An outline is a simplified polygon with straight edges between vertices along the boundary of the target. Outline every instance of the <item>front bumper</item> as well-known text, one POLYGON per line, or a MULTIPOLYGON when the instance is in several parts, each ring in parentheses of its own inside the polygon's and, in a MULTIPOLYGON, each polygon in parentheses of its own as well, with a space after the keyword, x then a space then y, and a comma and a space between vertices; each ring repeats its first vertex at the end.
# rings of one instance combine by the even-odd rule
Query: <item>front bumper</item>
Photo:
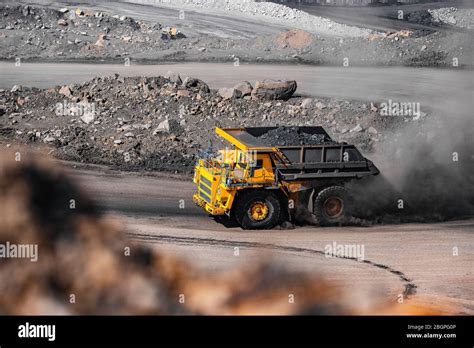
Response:
POLYGON ((224 215, 226 211, 222 208, 218 207, 213 207, 204 200, 205 199, 200 198, 198 194, 193 194, 193 199, 194 203, 203 209, 207 212, 212 215, 224 215))

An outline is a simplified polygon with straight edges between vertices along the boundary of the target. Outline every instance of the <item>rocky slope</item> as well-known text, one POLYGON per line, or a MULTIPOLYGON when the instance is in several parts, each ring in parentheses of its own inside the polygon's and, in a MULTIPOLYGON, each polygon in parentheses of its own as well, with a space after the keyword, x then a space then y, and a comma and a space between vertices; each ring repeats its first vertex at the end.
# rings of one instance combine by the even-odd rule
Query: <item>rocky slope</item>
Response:
MULTIPOLYGON (((220 90, 210 90, 204 81, 191 78, 183 78, 170 72, 167 77, 125 77, 119 76, 99 77, 85 83, 46 89, 31 88, 15 86, 10 90, 0 90, 0 144, 7 147, 16 144, 28 144, 34 147, 48 146, 56 158, 88 163, 106 164, 127 170, 152 170, 191 171, 199 150, 208 148, 208 140, 214 139, 214 127, 323 125, 335 140, 354 143, 365 151, 370 151, 375 143, 381 140, 393 129, 407 122, 418 122, 428 116, 424 115, 415 120, 411 117, 382 117, 378 105, 353 101, 322 98, 317 99, 293 97, 288 100, 271 100, 273 96, 253 93, 265 83, 246 83, 220 90)), ((293 88, 292 83, 287 83, 288 88, 293 88)))
MULTIPOLYGON (((472 42, 469 32, 447 31, 440 32, 433 30, 404 31, 389 33, 368 32, 363 35, 335 35, 307 30, 288 25, 278 34, 260 34, 256 32, 254 37, 234 39, 213 35, 211 30, 205 35, 186 37, 187 33, 169 24, 140 21, 124 16, 112 16, 96 11, 85 11, 69 8, 58 10, 39 7, 1 5, 0 28, 0 59, 13 60, 38 60, 51 61, 64 60, 119 61, 127 64, 131 61, 204 61, 257 62, 286 62, 328 65, 366 66, 381 65, 438 66, 452 67, 455 58, 458 66, 472 67, 472 42)), ((423 21, 425 17, 414 16, 413 20, 423 21)))

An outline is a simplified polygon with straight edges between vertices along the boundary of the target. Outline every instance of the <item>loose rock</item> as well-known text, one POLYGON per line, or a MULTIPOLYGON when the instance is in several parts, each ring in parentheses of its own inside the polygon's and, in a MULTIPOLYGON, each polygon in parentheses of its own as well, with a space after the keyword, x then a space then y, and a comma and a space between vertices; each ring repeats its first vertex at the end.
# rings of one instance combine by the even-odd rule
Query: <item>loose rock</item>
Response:
POLYGON ((263 81, 257 81, 254 88, 252 92, 252 97, 256 99, 265 100, 275 100, 279 99, 283 100, 287 100, 293 95, 297 88, 297 84, 296 81, 265 80, 263 81))

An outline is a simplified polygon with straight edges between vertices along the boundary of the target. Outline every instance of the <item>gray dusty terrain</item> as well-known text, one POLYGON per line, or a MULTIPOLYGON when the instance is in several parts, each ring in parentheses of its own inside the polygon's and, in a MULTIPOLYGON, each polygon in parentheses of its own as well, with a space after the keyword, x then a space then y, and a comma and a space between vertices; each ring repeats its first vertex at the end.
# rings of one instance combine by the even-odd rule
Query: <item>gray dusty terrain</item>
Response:
MULTIPOLYGON (((397 30, 374 31, 338 23, 327 19, 302 12, 298 15, 268 11, 261 15, 253 15, 253 11, 220 11, 211 7, 181 6, 177 3, 169 3, 166 7, 152 6, 148 4, 80 2, 72 4, 58 2, 45 8, 45 1, 38 4, 19 6, 7 2, 1 7, 3 15, 0 19, 0 58, 6 60, 22 59, 26 60, 58 61, 92 60, 121 61, 128 59, 151 62, 183 61, 232 62, 237 59, 242 62, 284 62, 339 66, 346 64, 357 66, 413 66, 472 67, 472 50, 471 29, 441 23, 442 31, 436 25, 424 24, 418 29, 411 22, 401 21, 407 25, 397 30), (176 27, 181 36, 174 39, 162 35, 163 29, 176 27), (81 8, 80 16, 74 13, 77 6, 81 8), (185 9, 184 17, 180 18, 182 8, 185 9)), ((376 17, 369 12, 364 15, 376 17)))
POLYGON ((464 15, 470 15, 463 13, 472 10, 473 3, 468 0, 458 0, 456 1, 440 1, 424 3, 405 4, 402 6, 377 6, 369 7, 359 6, 342 8, 333 6, 313 6, 295 3, 289 3, 288 6, 296 8, 311 14, 322 16, 347 25, 361 26, 373 29, 379 31, 396 31, 404 29, 417 30, 426 30, 430 31, 434 29, 444 31, 460 30, 459 23, 451 23, 451 25, 445 25, 448 23, 436 23, 430 15, 428 10, 432 10, 439 11, 439 9, 455 8, 464 15), (403 18, 399 20, 398 11, 403 11, 403 18))
POLYGON ((125 76, 162 76, 171 70, 183 76, 194 76, 207 82, 211 88, 229 87, 243 80, 253 81, 273 77, 280 79, 295 79, 298 83, 297 95, 312 97, 329 97, 370 102, 386 100, 420 101, 424 107, 448 111, 448 106, 454 102, 467 102, 470 98, 470 89, 473 85, 474 72, 454 69, 443 69, 425 68, 421 69, 401 67, 382 68, 366 67, 321 67, 302 65, 293 65, 242 64, 236 67, 232 64, 197 63, 146 65, 134 64, 127 66, 120 64, 22 63, 20 67, 15 67, 13 62, 0 62, 0 89, 10 89, 15 85, 43 88, 51 88, 55 86, 88 81, 97 76, 110 76, 115 73, 125 76), (447 89, 453 93, 446 93, 447 89))
MULTIPOLYGON (((39 149, 58 159, 105 212, 124 225, 129 239, 154 249, 178 255, 206 271, 228 270, 236 266, 254 264, 263 257, 282 268, 323 276, 344 292, 361 315, 377 302, 394 304, 387 314, 397 314, 400 295, 404 303, 439 309, 443 314, 474 314, 474 226, 472 108, 473 74, 472 5, 465 1, 455 2, 456 9, 445 8, 445 3, 406 6, 404 20, 395 19, 394 7, 348 9, 345 13, 336 8, 303 8, 308 14, 277 6, 237 9, 213 8, 207 0, 199 2, 205 6, 186 5, 183 18, 177 1, 162 8, 137 1, 35 1, 0 1, 0 147, 26 152, 39 149), (349 226, 322 228, 308 224, 281 226, 269 231, 246 231, 218 223, 191 202, 195 188, 190 173, 200 150, 205 149, 215 126, 323 125, 333 139, 356 144, 383 172, 375 181, 353 184, 364 213, 349 226), (234 86, 244 80, 252 84, 267 79, 296 81, 296 93, 288 100, 261 100, 249 94, 237 96, 234 86), (364 245, 364 261, 326 257, 324 250, 331 243, 364 245), (383 104, 411 103, 420 112, 403 115, 383 115, 383 104), (393 204, 401 197, 408 203, 404 211, 396 211, 393 204)), ((102 253, 92 248, 83 256, 93 285, 106 273, 92 261, 102 253)), ((151 307, 141 301, 129 305, 145 314, 151 307)), ((147 282, 142 279, 132 284, 147 295, 147 282)), ((125 287, 120 290, 128 299, 138 289, 125 287)), ((113 284, 123 284, 119 271, 115 273, 113 284)), ((80 313, 94 313, 93 304, 80 313)), ((53 257, 49 270, 56 276, 53 257)), ((91 230, 97 231, 103 225, 94 225, 91 230)), ((10 195, 5 202, 17 202, 10 195)), ((215 150, 224 144, 214 143, 215 150)))
POLYGON ((254 262, 265 255, 278 264, 291 269, 322 275, 337 283, 345 292, 355 296, 361 307, 382 300, 397 301, 397 296, 413 286, 413 293, 406 298, 407 303, 417 303, 444 308, 451 314, 474 314, 474 299, 471 290, 474 285, 473 269, 474 231, 474 220, 457 221, 435 224, 412 224, 366 227, 322 228, 314 226, 300 227, 294 230, 244 231, 239 228, 227 228, 214 221, 194 205, 191 198, 194 188, 188 177, 158 174, 151 176, 146 176, 109 171, 96 171, 71 169, 73 174, 88 192, 92 192, 102 207, 128 226, 129 236, 133 239, 160 249, 170 251, 186 258, 203 269, 220 270, 254 262), (325 257, 324 252, 325 245, 334 243, 361 244, 365 246, 365 262, 325 257), (234 247, 240 247, 240 256, 234 256, 234 247), (453 247, 459 248, 459 256, 453 256, 453 247), (184 208, 179 208, 182 198, 185 202, 184 208))
POLYGON ((413 128, 426 135, 422 127, 427 120, 438 119, 448 123, 448 117, 466 117, 465 109, 454 106, 468 104, 470 87, 472 83, 471 74, 462 71, 450 70, 399 68, 386 69, 313 67, 309 66, 276 66, 215 64, 189 64, 125 67, 118 65, 23 64, 17 67, 2 63, 1 67, 6 89, 0 92, 0 123, 4 137, 0 141, 5 146, 20 143, 35 146, 51 146, 56 157, 83 162, 112 165, 125 170, 164 170, 191 171, 199 150, 205 150, 209 140, 214 140, 214 126, 226 127, 268 125, 323 125, 335 140, 353 143, 369 154, 381 143, 385 143, 396 133, 403 134, 402 127, 413 128), (246 78, 255 86, 255 79, 264 79, 269 76, 277 76, 282 79, 296 79, 298 86, 297 95, 289 100, 272 100, 263 102, 252 98, 228 98, 221 95, 220 87, 231 87, 246 78), (192 87, 185 87, 159 75, 165 75, 168 68, 181 73, 180 80, 185 80, 186 75, 204 79, 203 83, 209 83, 211 90, 204 92, 192 87), (418 114, 410 114, 400 117, 382 115, 382 105, 392 101, 419 104, 418 114), (114 71, 132 75, 141 75, 150 77, 124 77, 118 74, 110 75, 114 71), (108 76, 84 81, 77 80, 104 73, 108 76), (44 87, 40 89, 20 86, 24 83, 44 87), (79 82, 54 87, 55 82, 79 82), (446 88, 452 92, 446 96, 446 88))

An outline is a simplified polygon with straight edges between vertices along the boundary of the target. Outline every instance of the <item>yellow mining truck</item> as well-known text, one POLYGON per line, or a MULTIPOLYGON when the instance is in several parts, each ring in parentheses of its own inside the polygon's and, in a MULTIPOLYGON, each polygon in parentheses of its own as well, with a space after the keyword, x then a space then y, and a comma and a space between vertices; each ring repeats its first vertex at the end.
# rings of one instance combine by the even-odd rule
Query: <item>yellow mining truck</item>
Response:
POLYGON ((216 134, 230 145, 214 154, 210 151, 204 153, 197 161, 193 180, 197 187, 197 191, 193 197, 194 202, 212 216, 221 217, 237 222, 243 229, 269 229, 286 220, 294 219, 299 210, 308 210, 320 225, 341 225, 350 215, 351 198, 344 186, 348 181, 366 176, 379 174, 379 171, 371 161, 362 156, 354 145, 334 142, 322 127, 297 127, 298 132, 321 140, 315 145, 303 145, 295 139, 295 144, 279 144, 278 137, 272 145, 266 137, 278 127, 250 127, 246 128, 215 129, 216 134))

